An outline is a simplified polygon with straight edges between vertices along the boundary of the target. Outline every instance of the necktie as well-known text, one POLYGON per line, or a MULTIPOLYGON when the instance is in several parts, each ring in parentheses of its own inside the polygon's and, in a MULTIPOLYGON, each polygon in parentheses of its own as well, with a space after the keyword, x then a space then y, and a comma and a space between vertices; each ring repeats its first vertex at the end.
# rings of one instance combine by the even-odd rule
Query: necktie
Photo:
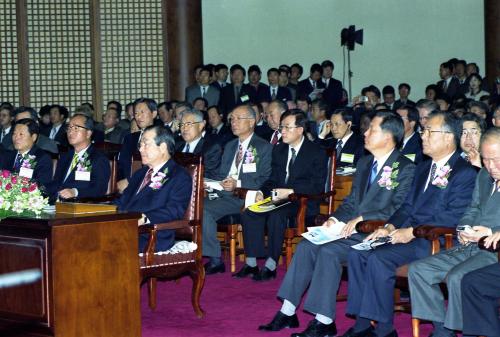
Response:
POLYGON ((218 132, 217 128, 213 128, 215 129, 212 129, 212 133, 213 135, 217 135, 218 133, 218 132))
POLYGON ((236 168, 238 168, 243 158, 243 148, 240 142, 239 146, 238 153, 236 157, 235 164, 236 168))
POLYGON ((202 87, 202 97, 205 98, 206 94, 206 87, 202 87))
POLYGON ((436 163, 433 163, 431 167, 430 176, 430 177, 427 187, 430 183, 431 185, 433 181, 434 180, 437 168, 437 167, 436 163))
POLYGON ((6 130, 4 129, 3 129, 1 134, 1 138, 0 141, 3 141, 3 137, 4 138, 6 134, 6 130))
POLYGON ((77 153, 75 153, 72 160, 70 168, 70 172, 74 170, 73 169, 77 166, 78 160, 79 158, 77 153))
POLYGON ((50 137, 50 139, 54 139, 57 132, 56 128, 52 128, 50 135, 49 139, 50 137))
POLYGON ((316 89, 316 82, 314 81, 313 80, 312 85, 313 89, 316 89))
POLYGON ((16 172, 19 171, 20 168, 22 163, 23 156, 19 153, 16 155, 16 159, 14 165, 14 169, 16 172))
POLYGON ((190 153, 190 147, 189 143, 186 143, 185 150, 184 152, 186 153, 190 153))
POLYGON ((291 169, 294 162, 296 158, 296 150, 293 148, 291 148, 291 156, 290 160, 288 164, 288 172, 285 181, 285 183, 288 183, 289 178, 291 173, 291 169))
POLYGON ((235 91, 235 102, 238 102, 239 98, 240 90, 240 86, 236 86, 234 87, 235 91))
POLYGON ((447 85, 448 87, 447 82, 448 81, 444 80, 443 87, 443 92, 445 92, 446 94, 447 89, 447 85))
POLYGON ((277 144, 279 140, 278 135, 278 131, 276 130, 273 134, 273 136, 271 140, 271 144, 274 145, 276 145, 277 144))
POLYGON ((370 186, 372 185, 376 178, 378 170, 378 165, 376 160, 375 160, 372 165, 371 169, 370 178, 370 186))
POLYGON ((151 182, 152 172, 153 174, 153 170, 151 167, 147 172, 143 179, 143 180, 136 194, 137 194, 144 189, 144 187, 150 183, 151 182))
POLYGON ((338 140, 336 147, 336 157, 337 161, 340 159, 341 155, 342 147, 343 143, 342 140, 338 140))
POLYGON ((274 100, 276 97, 276 88, 272 88, 272 93, 271 98, 274 100))

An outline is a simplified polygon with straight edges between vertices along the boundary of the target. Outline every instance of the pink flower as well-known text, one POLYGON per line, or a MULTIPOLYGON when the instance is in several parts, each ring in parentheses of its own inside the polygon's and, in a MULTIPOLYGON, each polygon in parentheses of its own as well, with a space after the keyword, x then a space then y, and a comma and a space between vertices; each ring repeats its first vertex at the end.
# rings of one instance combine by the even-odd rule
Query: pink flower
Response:
POLYGON ((10 171, 6 170, 3 170, 2 173, 2 177, 4 178, 8 178, 10 175, 10 171))
POLYGON ((11 182, 14 184, 18 183, 17 182, 17 177, 13 175, 11 177, 11 182))
POLYGON ((33 183, 33 185, 32 183, 29 187, 29 192, 32 192, 36 190, 37 189, 37 185, 33 183))
POLYGON ((23 193, 27 193, 28 192, 28 188, 24 187, 21 189, 22 194, 23 193))
POLYGON ((9 191, 10 190, 12 189, 12 184, 11 183, 7 183, 5 186, 5 190, 9 191))

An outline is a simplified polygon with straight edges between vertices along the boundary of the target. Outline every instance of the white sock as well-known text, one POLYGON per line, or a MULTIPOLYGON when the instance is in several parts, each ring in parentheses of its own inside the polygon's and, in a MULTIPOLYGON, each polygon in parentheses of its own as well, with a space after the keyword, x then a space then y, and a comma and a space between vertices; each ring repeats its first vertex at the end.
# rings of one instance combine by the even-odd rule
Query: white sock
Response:
POLYGON ((257 262, 255 257, 246 257, 246 261, 245 262, 248 266, 252 267, 256 267, 257 266, 257 262))
POLYGON ((271 258, 267 258, 266 262, 265 263, 265 268, 266 266, 269 270, 274 271, 276 268, 276 262, 271 258))
POLYGON ((289 301, 285 299, 283 303, 282 307, 280 310, 282 313, 288 316, 292 316, 295 314, 296 306, 294 305, 289 301))
POLYGON ((334 323, 332 322, 334 321, 330 318, 321 314, 316 314, 315 319, 321 323, 327 325, 334 323))

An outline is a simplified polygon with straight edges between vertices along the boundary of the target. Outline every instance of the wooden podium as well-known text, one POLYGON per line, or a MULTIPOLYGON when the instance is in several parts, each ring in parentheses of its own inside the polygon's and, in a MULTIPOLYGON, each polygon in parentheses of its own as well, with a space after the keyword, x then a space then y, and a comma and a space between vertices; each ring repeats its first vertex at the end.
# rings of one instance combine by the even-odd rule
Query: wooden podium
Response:
POLYGON ((45 214, 38 218, 9 217, 0 221, 0 274, 34 268, 39 268, 42 272, 42 279, 36 283, 0 290, 0 336, 59 336, 104 337, 125 336, 136 337, 141 335, 138 242, 137 220, 141 217, 139 213, 108 213, 99 215, 89 214, 78 216, 67 214, 45 214))

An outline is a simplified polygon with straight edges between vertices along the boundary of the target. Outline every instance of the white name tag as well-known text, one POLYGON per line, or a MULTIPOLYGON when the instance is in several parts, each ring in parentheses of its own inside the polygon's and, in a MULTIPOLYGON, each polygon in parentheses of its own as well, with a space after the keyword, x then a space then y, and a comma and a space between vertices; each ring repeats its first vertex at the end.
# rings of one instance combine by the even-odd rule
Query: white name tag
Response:
POLYGON ((242 164, 242 169, 243 173, 255 173, 256 171, 256 163, 251 163, 249 164, 242 164))
POLYGON ((77 171, 75 171, 75 180, 78 181, 90 181, 91 176, 91 172, 77 171))
POLYGON ((240 97, 241 101, 244 102, 248 101, 249 100, 249 96, 248 95, 244 95, 240 97))
POLYGON ((415 162, 416 154, 406 154, 405 157, 406 157, 412 161, 415 162))
POLYGON ((34 170, 29 168, 21 167, 19 172, 19 176, 24 177, 30 179, 32 178, 34 170))
POLYGON ((349 163, 353 163, 354 161, 354 154, 342 153, 341 156, 340 161, 342 162, 349 163))

